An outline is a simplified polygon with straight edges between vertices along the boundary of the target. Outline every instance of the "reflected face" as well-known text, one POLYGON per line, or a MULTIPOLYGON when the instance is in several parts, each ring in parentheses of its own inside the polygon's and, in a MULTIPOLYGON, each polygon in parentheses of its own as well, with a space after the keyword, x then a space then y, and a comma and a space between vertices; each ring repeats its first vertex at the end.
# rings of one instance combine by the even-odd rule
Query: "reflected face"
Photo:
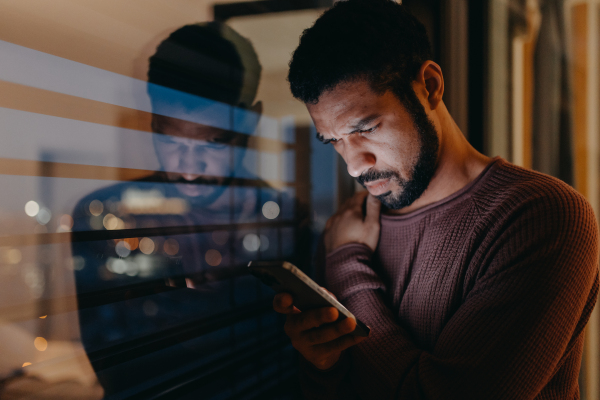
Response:
POLYGON ((175 182, 175 186, 184 196, 195 197, 212 198, 220 193, 233 172, 232 157, 233 148, 231 143, 236 135, 228 131, 187 121, 154 114, 152 123, 153 131, 163 135, 154 135, 154 146, 160 163, 170 181, 175 182))
POLYGON ((432 178, 436 168, 439 140, 435 126, 428 117, 422 104, 414 92, 406 98, 407 106, 390 91, 381 95, 373 91, 368 82, 361 80, 341 84, 322 94, 317 104, 307 104, 308 110, 315 124, 319 139, 325 143, 331 143, 347 164, 348 172, 373 195, 377 197, 388 208, 399 209, 410 205, 422 195, 432 178))

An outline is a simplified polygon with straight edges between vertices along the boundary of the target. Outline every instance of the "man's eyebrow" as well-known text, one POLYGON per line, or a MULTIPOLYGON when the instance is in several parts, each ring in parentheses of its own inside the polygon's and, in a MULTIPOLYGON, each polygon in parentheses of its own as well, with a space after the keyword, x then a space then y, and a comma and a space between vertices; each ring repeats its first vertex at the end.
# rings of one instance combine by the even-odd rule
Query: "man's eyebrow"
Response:
POLYGON ((363 130, 376 119, 381 117, 381 114, 374 114, 362 119, 350 127, 352 129, 351 133, 354 133, 363 130))
MULTIPOLYGON (((350 127, 352 130, 350 134, 363 130, 376 119, 381 117, 381 114, 374 114, 362 119, 350 127)), ((320 141, 326 144, 332 141, 330 139, 325 139, 323 135, 316 131, 316 138, 320 141)))

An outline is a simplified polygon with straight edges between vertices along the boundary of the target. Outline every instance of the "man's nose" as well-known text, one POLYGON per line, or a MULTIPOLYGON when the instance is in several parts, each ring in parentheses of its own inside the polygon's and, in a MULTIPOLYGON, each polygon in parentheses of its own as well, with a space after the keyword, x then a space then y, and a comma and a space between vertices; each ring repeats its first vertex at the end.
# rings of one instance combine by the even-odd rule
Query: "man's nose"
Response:
MULTIPOLYGON (((206 163, 200 152, 193 148, 188 148, 181 156, 180 162, 181 170, 184 174, 182 175, 188 175, 191 179, 195 179, 198 175, 204 173, 206 169, 206 163)), ((189 178, 183 176, 187 179, 189 178)))
POLYGON ((342 155, 347 165, 348 173, 353 177, 358 177, 365 171, 369 169, 375 165, 376 161, 375 155, 362 144, 360 138, 354 138, 350 137, 345 141, 342 155))

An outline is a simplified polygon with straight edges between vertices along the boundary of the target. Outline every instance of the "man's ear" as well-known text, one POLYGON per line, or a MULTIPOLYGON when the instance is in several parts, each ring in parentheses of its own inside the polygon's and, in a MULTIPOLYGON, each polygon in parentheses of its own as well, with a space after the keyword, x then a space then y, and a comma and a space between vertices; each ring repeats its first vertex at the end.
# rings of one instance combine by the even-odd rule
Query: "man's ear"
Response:
POLYGON ((419 83, 423 84, 426 91, 426 94, 431 110, 435 110, 438 106, 442 99, 444 91, 444 80, 441 68, 438 64, 430 60, 428 60, 422 64, 419 72, 418 79, 419 83))

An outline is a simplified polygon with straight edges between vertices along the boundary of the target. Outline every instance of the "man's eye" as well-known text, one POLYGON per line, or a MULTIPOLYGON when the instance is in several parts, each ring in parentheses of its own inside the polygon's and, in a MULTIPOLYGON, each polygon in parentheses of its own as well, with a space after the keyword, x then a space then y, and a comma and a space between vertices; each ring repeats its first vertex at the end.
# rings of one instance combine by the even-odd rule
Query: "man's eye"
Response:
POLYGON ((164 144, 174 144, 175 142, 171 137, 164 135, 159 135, 157 141, 164 144))
POLYGON ((208 142, 208 147, 212 148, 213 149, 223 149, 228 147, 228 143, 226 142, 212 140, 208 142))
POLYGON ((369 129, 359 131, 361 132, 359 133, 371 133, 375 131, 379 126, 380 125, 377 125, 369 129))

